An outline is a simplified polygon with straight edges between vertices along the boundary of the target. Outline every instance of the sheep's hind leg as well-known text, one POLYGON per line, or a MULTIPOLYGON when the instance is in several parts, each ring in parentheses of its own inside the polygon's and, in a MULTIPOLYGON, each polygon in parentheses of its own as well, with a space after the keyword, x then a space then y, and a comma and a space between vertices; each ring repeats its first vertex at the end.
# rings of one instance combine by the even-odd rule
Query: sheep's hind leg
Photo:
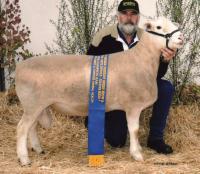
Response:
POLYGON ((31 162, 28 156, 27 142, 28 134, 30 130, 33 125, 37 120, 37 116, 38 117, 40 113, 37 112, 33 114, 27 113, 25 110, 22 118, 18 124, 17 129, 17 155, 20 162, 22 166, 29 165, 31 164, 31 162))
POLYGON ((38 122, 36 121, 30 129, 29 136, 29 138, 31 145, 32 150, 38 153, 39 154, 44 154, 44 152, 42 148, 41 147, 39 139, 37 133, 37 129, 36 131, 37 124, 38 122))
POLYGON ((46 128, 50 128, 52 121, 52 117, 50 112, 48 112, 47 108, 43 110, 43 112, 39 115, 38 119, 31 128, 29 134, 30 143, 31 143, 32 150, 36 151, 39 154, 43 154, 45 153, 40 144, 40 143, 37 133, 37 126, 38 120, 42 127, 46 128))

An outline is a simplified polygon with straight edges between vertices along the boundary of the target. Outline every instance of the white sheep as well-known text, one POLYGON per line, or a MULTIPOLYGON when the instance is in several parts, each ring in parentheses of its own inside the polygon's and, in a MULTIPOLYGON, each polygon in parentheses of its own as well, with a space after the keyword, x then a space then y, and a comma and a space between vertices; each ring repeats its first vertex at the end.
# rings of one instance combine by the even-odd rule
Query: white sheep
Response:
MULTIPOLYGON (((17 127, 17 155, 22 165, 26 165, 30 164, 30 160, 28 156, 27 143, 28 133, 32 148, 38 153, 43 153, 36 131, 36 126, 38 122, 43 126, 47 128, 51 126, 51 116, 47 109, 49 106, 53 107, 59 112, 71 115, 85 116, 88 115, 88 101, 92 56, 84 55, 53 55, 47 56, 33 57, 17 64, 16 73, 16 91, 24 110, 22 118, 17 127)), ((155 20, 148 21, 145 25, 145 29, 157 32, 155 33, 149 33, 142 30, 137 34, 141 35, 139 43, 133 48, 124 52, 115 53, 110 55, 109 62, 106 101, 106 111, 118 109, 126 111, 128 128, 130 135, 130 153, 135 160, 144 160, 141 151, 141 147, 138 141, 137 134, 139 126, 139 117, 142 110, 155 102, 157 98, 157 85, 156 80, 161 52, 161 48, 166 47, 166 37, 156 35, 156 33, 166 34, 175 31, 169 39, 168 47, 174 49, 180 48, 183 45, 182 34, 172 22, 167 19, 162 17, 155 20)))

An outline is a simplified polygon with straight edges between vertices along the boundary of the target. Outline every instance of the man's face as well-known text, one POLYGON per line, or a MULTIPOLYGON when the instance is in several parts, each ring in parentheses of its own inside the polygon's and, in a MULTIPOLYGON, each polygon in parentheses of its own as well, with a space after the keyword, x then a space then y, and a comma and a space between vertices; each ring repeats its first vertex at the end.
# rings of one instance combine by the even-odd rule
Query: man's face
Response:
POLYGON ((127 11, 119 12, 118 17, 119 28, 126 34, 128 35, 132 35, 136 30, 137 24, 138 26, 139 19, 139 15, 135 12, 131 10, 125 10, 127 11))

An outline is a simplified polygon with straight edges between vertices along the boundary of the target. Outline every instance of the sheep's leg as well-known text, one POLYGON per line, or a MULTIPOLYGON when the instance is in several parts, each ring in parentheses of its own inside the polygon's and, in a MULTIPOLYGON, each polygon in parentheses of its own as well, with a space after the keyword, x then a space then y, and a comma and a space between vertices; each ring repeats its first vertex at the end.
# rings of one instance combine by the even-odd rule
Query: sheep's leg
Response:
POLYGON ((22 166, 27 165, 29 165, 31 162, 28 156, 27 141, 28 133, 30 129, 36 121, 39 114, 27 114, 25 111, 17 127, 17 154, 18 158, 21 163, 22 166))
POLYGON ((29 136, 30 141, 32 149, 33 150, 37 152, 39 154, 43 154, 44 152, 42 148, 41 147, 39 139, 37 133, 37 129, 36 131, 37 124, 38 122, 36 121, 30 129, 29 136))
POLYGON ((131 157, 132 155, 134 159, 138 161, 143 161, 143 157, 141 153, 141 149, 142 149, 140 145, 138 140, 138 136, 137 133, 138 135, 139 123, 139 118, 141 111, 142 110, 134 109, 136 110, 132 110, 128 115, 127 113, 127 118, 128 128, 130 136, 130 151, 131 157))
MULTIPOLYGON (((44 152, 42 148, 41 147, 39 139, 37 133, 37 128, 36 130, 37 124, 38 122, 36 121, 31 128, 29 133, 29 137, 32 149, 38 153, 39 154, 44 154, 44 152)), ((52 121, 52 117, 50 113, 47 109, 44 109, 43 111, 38 118, 39 123, 43 126, 41 127, 47 128, 45 129, 50 128, 52 121)))

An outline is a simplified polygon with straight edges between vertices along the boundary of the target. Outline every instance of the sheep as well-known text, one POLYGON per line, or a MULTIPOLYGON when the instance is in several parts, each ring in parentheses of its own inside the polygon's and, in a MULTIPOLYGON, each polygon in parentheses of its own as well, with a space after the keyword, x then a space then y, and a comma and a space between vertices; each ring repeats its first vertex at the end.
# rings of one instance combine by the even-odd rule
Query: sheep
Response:
MULTIPOLYGON (((16 71, 16 91, 24 111, 23 115, 17 126, 17 155, 21 165, 29 165, 31 162, 28 156, 27 143, 28 134, 33 149, 39 154, 43 152, 36 131, 36 126, 38 122, 45 128, 50 128, 52 120, 47 108, 50 106, 62 113, 71 115, 85 116, 88 114, 89 86, 90 82, 91 64, 92 56, 84 55, 52 55, 48 56, 33 57, 17 64, 16 71)), ((171 37, 167 39, 167 46, 172 49, 182 48, 183 42, 183 35, 171 21, 163 17, 153 20, 149 20, 144 25, 144 29, 137 33, 141 35, 139 43, 132 49, 122 52, 110 54, 109 63, 107 87, 106 100, 106 111, 117 109, 126 111, 127 117, 128 128, 130 135, 130 154, 135 160, 142 161, 143 157, 141 151, 141 147, 138 140, 137 135, 139 127, 139 118, 141 111, 155 102, 157 98, 157 85, 156 80, 161 52, 160 49, 166 47, 166 38, 155 34, 159 33, 164 35, 175 31, 171 37)))

